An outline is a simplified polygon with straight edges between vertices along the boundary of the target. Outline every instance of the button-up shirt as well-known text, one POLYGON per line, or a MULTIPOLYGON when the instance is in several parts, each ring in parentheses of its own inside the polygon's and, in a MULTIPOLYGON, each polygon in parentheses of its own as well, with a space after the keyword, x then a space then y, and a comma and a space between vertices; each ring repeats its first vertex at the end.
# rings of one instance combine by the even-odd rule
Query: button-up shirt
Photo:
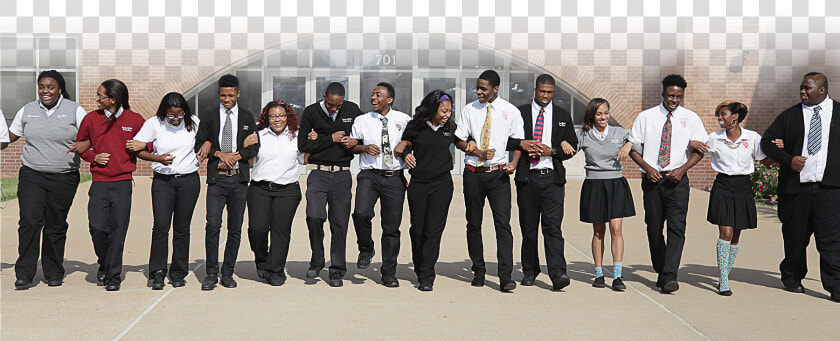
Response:
POLYGON ((705 143, 708 137, 701 120, 697 114, 692 111, 680 106, 672 113, 672 127, 670 157, 670 162, 666 167, 662 168, 657 164, 663 127, 667 118, 668 111, 661 102, 659 105, 641 112, 635 120, 631 129, 628 140, 643 149, 643 158, 646 163, 657 171, 670 171, 680 167, 688 161, 690 151, 688 147, 690 141, 699 141, 705 143))
MULTIPOLYGON (((237 137, 238 115, 238 103, 230 109, 231 113, 230 117, 232 126, 231 127, 232 147, 235 153, 237 147, 237 137)), ((222 144, 222 137, 226 120, 227 120, 226 108, 220 103, 219 110, 220 120, 218 137, 220 147, 222 144)), ((231 169, 239 169, 239 164, 237 161, 231 169)))
MULTIPOLYGON (((543 118, 543 129, 541 143, 546 145, 553 148, 551 138, 553 123, 553 107, 550 102, 548 106, 542 107, 534 101, 532 101, 532 132, 536 125, 540 109, 544 107, 543 118)), ((553 169, 553 163, 551 155, 540 157, 538 165, 531 165, 529 169, 553 169)), ((527 154, 523 154, 521 158, 520 162, 530 162, 530 158, 527 154)))
POLYGON ((411 118, 406 114, 399 111, 389 110, 389 112, 384 116, 372 111, 366 114, 356 117, 351 130, 350 138, 360 140, 360 145, 377 145, 380 149, 380 153, 376 155, 370 155, 366 153, 362 153, 360 157, 360 169, 398 170, 406 168, 403 159, 393 155, 394 149, 402 139, 402 135, 407 125, 411 118), (384 149, 382 147, 382 132, 383 128, 381 117, 386 117, 388 122, 388 131, 389 143, 393 160, 391 168, 385 165, 384 149))
POLYGON ((254 166, 251 172, 251 176, 254 181, 269 181, 278 184, 284 185, 293 183, 298 181, 300 174, 298 166, 304 163, 304 154, 299 152, 297 142, 298 136, 293 136, 287 127, 281 134, 276 134, 269 126, 259 131, 260 145, 258 153, 255 159, 254 166))
POLYGON ((154 148, 154 155, 170 154, 173 158, 172 163, 168 165, 156 162, 151 163, 151 168, 157 173, 168 175, 193 173, 199 169, 199 163, 194 150, 195 144, 195 137, 200 122, 197 116, 193 114, 192 119, 196 126, 190 131, 186 130, 185 121, 182 119, 179 125, 175 126, 157 117, 152 117, 146 120, 139 132, 134 137, 135 140, 147 143, 152 141, 154 148))
POLYGON ((733 142, 727 137, 725 128, 709 134, 707 145, 709 146, 710 162, 713 169, 717 172, 729 175, 747 175, 752 174, 755 170, 755 166, 753 160, 762 160, 767 157, 760 148, 760 144, 761 136, 756 132, 742 127, 740 136, 733 142))
MULTIPOLYGON (((487 167, 502 165, 508 163, 508 155, 506 151, 508 138, 524 139, 524 124, 519 110, 505 99, 497 98, 491 103, 482 103, 477 100, 465 106, 461 112, 459 123, 455 132, 457 138, 466 141, 471 137, 480 146, 481 136, 487 113, 487 105, 491 104, 491 135, 488 149, 495 149, 495 156, 490 160, 486 160, 487 167)), ((480 158, 472 155, 466 155, 465 164, 476 167, 480 158)))
POLYGON ((803 147, 801 155, 807 158, 805 164, 800 172, 800 183, 813 182, 822 182, 826 166, 832 115, 833 107, 833 100, 827 96, 825 100, 818 104, 821 109, 819 113, 822 127, 821 134, 821 149, 814 155, 809 155, 807 150, 810 125, 811 119, 814 113, 814 106, 809 107, 802 103, 802 108, 804 123, 804 136, 803 147))

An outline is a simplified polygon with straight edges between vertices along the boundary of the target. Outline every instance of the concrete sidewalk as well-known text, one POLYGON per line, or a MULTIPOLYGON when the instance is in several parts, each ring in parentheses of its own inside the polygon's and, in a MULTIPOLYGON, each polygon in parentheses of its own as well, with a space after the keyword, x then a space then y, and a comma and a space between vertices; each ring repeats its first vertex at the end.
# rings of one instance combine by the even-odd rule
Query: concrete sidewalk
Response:
MULTIPOLYGON (((470 287, 471 267, 466 246, 464 209, 460 178, 456 178, 456 188, 442 244, 434 292, 418 292, 411 263, 407 202, 402 227, 402 247, 398 268, 399 288, 387 288, 379 284, 379 232, 374 228, 377 251, 372 267, 366 270, 356 270, 357 247, 351 222, 347 243, 348 272, 343 288, 330 288, 324 279, 305 279, 310 254, 302 201, 295 218, 285 285, 273 288, 257 277, 245 230, 236 271, 239 288, 201 292, 200 280, 204 275, 204 187, 192 222, 191 268, 186 287, 153 292, 148 285, 148 261, 152 220, 149 178, 138 178, 134 189, 132 217, 125 248, 124 279, 120 292, 107 292, 95 283, 96 261, 87 227, 87 183, 80 186, 70 213, 65 265, 68 274, 62 287, 47 287, 39 270, 37 285, 27 290, 15 290, 13 265, 17 256, 18 201, 3 202, 0 260, 3 268, 0 277, 0 337, 5 340, 48 338, 73 339, 150 339, 221 339, 246 338, 291 339, 362 338, 387 339, 590 338, 749 339, 828 339, 840 333, 840 305, 829 300, 819 281, 819 257, 813 246, 808 249, 809 275, 803 282, 807 294, 793 294, 782 290, 777 266, 783 255, 780 225, 773 210, 759 208, 759 229, 743 233, 741 251, 731 275, 732 297, 717 296, 716 227, 705 221, 708 193, 692 189, 679 291, 670 295, 661 294, 654 286, 656 276, 650 265, 639 180, 631 180, 637 215, 624 221, 626 293, 591 287, 593 268, 590 247, 592 226, 578 221, 580 178, 568 183, 563 228, 571 285, 561 292, 552 292, 548 275, 540 274, 536 287, 519 287, 512 293, 500 293, 496 276, 495 239, 489 207, 485 208, 484 232, 485 256, 488 262, 488 285, 483 288, 470 287)), ((517 206, 513 207, 512 222, 514 237, 515 280, 522 278, 519 260, 520 235, 517 206)), ((607 250, 604 263, 608 268, 612 261, 607 250)))

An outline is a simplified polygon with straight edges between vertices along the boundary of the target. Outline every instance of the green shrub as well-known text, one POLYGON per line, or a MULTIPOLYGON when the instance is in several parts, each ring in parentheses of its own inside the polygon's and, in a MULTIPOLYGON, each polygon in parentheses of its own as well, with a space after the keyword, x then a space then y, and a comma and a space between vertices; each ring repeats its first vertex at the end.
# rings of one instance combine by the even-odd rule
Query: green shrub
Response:
POLYGON ((776 204, 777 202, 778 172, 779 169, 778 164, 773 163, 770 167, 766 167, 758 162, 755 162, 756 170, 750 176, 754 196, 757 200, 767 203, 776 204))
MULTIPOLYGON (((4 178, 0 179, 0 189, 2 192, 2 197, 0 201, 4 202, 8 200, 17 199, 18 177, 12 178, 4 178)), ((92 176, 88 174, 80 174, 80 183, 92 180, 92 176)))

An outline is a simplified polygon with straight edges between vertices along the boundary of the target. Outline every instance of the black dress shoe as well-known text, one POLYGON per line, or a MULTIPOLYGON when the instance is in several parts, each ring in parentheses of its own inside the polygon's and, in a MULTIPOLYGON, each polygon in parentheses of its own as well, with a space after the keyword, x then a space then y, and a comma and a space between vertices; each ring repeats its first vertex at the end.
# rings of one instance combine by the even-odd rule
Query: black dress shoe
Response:
POLYGON ((233 275, 222 275, 221 278, 221 284, 223 287, 230 288, 235 288, 237 287, 237 283, 232 276, 233 275))
POLYGON ((524 286, 531 286, 535 285, 535 276, 533 275, 525 275, 521 281, 521 285, 524 286))
POLYGON ((152 278, 152 289, 155 290, 161 290, 164 288, 165 284, 165 271, 160 270, 162 271, 157 271, 153 273, 152 278))
POLYGON ((341 274, 337 272, 331 272, 329 275, 329 285, 332 287, 339 287, 343 286, 343 282, 341 274))
POLYGON ((268 283, 272 286, 281 286, 285 283, 286 279, 286 276, 277 274, 266 273, 265 276, 268 283))
POLYGON ((186 283, 184 279, 182 278, 178 279, 170 279, 171 283, 173 287, 181 287, 185 286, 186 283))
POLYGON ((667 280, 663 277, 659 277, 661 278, 658 278, 656 284, 654 285, 658 288, 662 288, 664 285, 666 281, 667 280))
POLYGON ((382 284, 387 287, 399 287, 399 283, 395 275, 383 275, 381 279, 382 280, 382 284))
POLYGON ((553 287, 551 288, 555 291, 558 291, 570 285, 570 278, 567 274, 563 274, 554 278, 552 278, 553 287))
POLYGON ((475 274, 474 277, 471 282, 471 286, 476 287, 481 287, 485 285, 485 275, 483 274, 475 274))
POLYGON ((721 291, 720 290, 719 295, 724 296, 730 296, 732 295, 732 291, 731 290, 727 290, 725 291, 721 291))
POLYGON ((602 288, 606 287, 605 280, 604 276, 599 276, 594 279, 592 286, 598 288, 602 288))
POLYGON ((374 256, 375 252, 376 251, 371 251, 369 252, 360 252, 357 263, 357 268, 360 269, 368 269, 371 264, 372 257, 374 256))
POLYGON ((433 290, 433 286, 430 284, 420 284, 418 288, 418 290, 423 291, 431 291, 433 290))
POLYGON ((257 268, 257 270, 256 270, 258 278, 262 279, 266 279, 266 275, 264 270, 257 268))
POLYGON ((28 286, 32 284, 32 280, 30 278, 29 280, 25 279, 17 279, 14 283, 15 287, 19 288, 28 286))
POLYGON ((830 296, 831 301, 838 302, 840 302, 840 290, 836 290, 832 292, 830 296))
POLYGON ((101 283, 104 282, 105 277, 106 273, 105 270, 98 270, 96 275, 97 281, 101 283))
POLYGON ((309 268, 306 274, 306 278, 308 278, 313 279, 318 277, 319 276, 319 272, 324 268, 309 268))
POLYGON ((50 279, 46 280, 48 286, 51 287, 55 287, 60 286, 63 284, 63 280, 60 278, 52 278, 54 279, 50 279))
POLYGON ((110 283, 105 286, 105 290, 108 291, 119 291, 120 289, 120 284, 116 283, 110 283))
POLYGON ((215 275, 207 275, 202 282, 202 285, 201 290, 206 291, 213 290, 218 282, 218 277, 215 275))
POLYGON ((662 293, 671 293, 676 291, 679 290, 679 285, 677 281, 672 279, 671 280, 667 280, 662 287, 661 290, 662 293))
POLYGON ((516 283, 513 281, 509 279, 505 279, 500 281, 500 290, 503 292, 510 292, 516 288, 516 283))
POLYGON ((615 278, 612 283, 612 289, 616 291, 622 291, 626 290, 626 286, 623 281, 622 278, 618 277, 620 278, 615 278))
POLYGON ((790 292, 797 293, 804 293, 805 291, 804 286, 798 281, 786 281, 785 283, 784 281, 785 289, 785 290, 790 292))

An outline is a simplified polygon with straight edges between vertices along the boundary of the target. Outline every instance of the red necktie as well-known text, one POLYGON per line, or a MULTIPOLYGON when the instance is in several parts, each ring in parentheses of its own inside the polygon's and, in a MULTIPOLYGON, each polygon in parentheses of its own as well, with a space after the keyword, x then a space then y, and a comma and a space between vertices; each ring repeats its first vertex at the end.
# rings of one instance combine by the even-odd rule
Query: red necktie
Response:
MULTIPOLYGON (((542 142, 542 138, 544 123, 544 109, 545 108, 541 107, 534 128, 533 135, 533 139, 536 141, 542 142)), ((531 157, 531 166, 534 167, 539 163, 541 157, 531 157)))
POLYGON ((660 146, 657 163, 659 167, 663 169, 670 164, 670 159, 672 127, 672 123, 671 118, 672 114, 670 111, 667 115, 667 118, 662 129, 662 133, 661 137, 660 146))

